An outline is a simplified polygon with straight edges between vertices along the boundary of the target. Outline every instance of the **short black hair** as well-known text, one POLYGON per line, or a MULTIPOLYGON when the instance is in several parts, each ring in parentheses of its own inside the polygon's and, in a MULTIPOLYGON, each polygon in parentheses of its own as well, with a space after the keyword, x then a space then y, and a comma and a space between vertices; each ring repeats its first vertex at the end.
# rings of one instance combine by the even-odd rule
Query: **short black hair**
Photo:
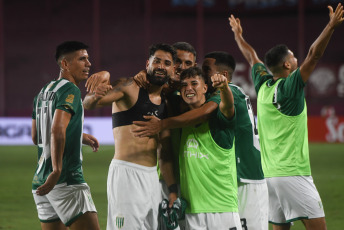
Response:
POLYGON ((157 50, 161 50, 167 52, 171 54, 173 62, 174 64, 176 61, 176 50, 172 46, 164 43, 161 43, 157 44, 153 44, 149 49, 149 58, 154 55, 157 50))
POLYGON ((55 56, 56 61, 58 62, 61 57, 67 54, 80 50, 84 49, 88 49, 89 47, 83 43, 78 41, 66 41, 57 46, 55 56))
POLYGON ((220 51, 213 51, 215 52, 211 52, 205 55, 205 58, 212 58, 216 60, 215 63, 216 66, 220 66, 220 65, 231 68, 234 72, 236 65, 236 64, 235 60, 233 56, 226 52, 220 51))
POLYGON ((182 71, 180 77, 180 81, 181 81, 187 78, 199 76, 205 83, 206 81, 206 80, 203 74, 202 75, 202 71, 199 67, 195 66, 196 67, 191 67, 182 71))
POLYGON ((265 54, 264 61, 267 67, 271 70, 271 68, 278 66, 279 64, 283 62, 285 58, 288 54, 289 49, 288 48, 285 44, 279 44, 272 48, 265 54))
POLYGON ((193 54, 196 60, 196 51, 192 45, 186 42, 177 42, 172 45, 176 50, 180 50, 189 52, 193 54))

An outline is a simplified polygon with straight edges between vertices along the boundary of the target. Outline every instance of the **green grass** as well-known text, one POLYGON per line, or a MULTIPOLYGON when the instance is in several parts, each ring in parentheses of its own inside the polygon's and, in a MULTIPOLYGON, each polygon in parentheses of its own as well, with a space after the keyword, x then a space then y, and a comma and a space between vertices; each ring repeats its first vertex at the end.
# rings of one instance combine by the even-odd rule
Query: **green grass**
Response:
MULTIPOLYGON (((20 230, 24 229, 37 230, 41 228, 37 216, 36 208, 31 193, 31 182, 34 171, 36 167, 36 146, 0 146, 0 230, 20 230)), ((315 183, 321 195, 325 210, 328 229, 342 229, 344 225, 343 211, 344 189, 344 175, 343 171, 344 159, 344 144, 310 144, 312 173, 315 183)), ((90 185, 93 198, 97 208, 101 229, 106 229, 107 202, 106 193, 106 184, 108 167, 113 156, 114 146, 102 146, 98 153, 93 153, 90 148, 84 147, 84 172, 87 183, 90 185)), ((298 220, 292 228, 293 230, 304 229, 301 222, 298 220)))

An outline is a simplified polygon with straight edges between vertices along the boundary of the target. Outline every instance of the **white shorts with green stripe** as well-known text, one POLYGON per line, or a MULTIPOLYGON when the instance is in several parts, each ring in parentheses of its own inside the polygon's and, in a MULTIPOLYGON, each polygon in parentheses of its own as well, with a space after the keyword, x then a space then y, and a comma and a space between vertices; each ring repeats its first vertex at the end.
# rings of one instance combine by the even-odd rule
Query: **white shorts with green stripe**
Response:
POLYGON ((35 194, 36 190, 32 190, 38 213, 38 216, 41 222, 46 223, 52 222, 60 220, 67 226, 71 225, 78 217, 87 212, 97 212, 91 195, 89 186, 86 184, 69 185, 61 184, 54 187, 47 195, 41 196, 35 194))
POLYGON ((238 182, 238 205, 239 213, 243 229, 256 230, 268 230, 269 200, 268 194, 268 190, 266 180, 260 180, 259 183, 246 183, 238 182))
POLYGON ((268 186, 269 198, 269 222, 275 224, 285 224, 296 220, 305 219, 310 219, 323 217, 325 216, 321 199, 319 194, 314 184, 312 176, 289 176, 287 177, 276 177, 266 178, 268 186))
POLYGON ((185 219, 185 229, 188 230, 202 230, 215 229, 219 230, 223 229, 230 230, 242 230, 239 214, 240 213, 230 212, 227 212, 223 213, 204 213, 190 214, 186 214, 185 219))

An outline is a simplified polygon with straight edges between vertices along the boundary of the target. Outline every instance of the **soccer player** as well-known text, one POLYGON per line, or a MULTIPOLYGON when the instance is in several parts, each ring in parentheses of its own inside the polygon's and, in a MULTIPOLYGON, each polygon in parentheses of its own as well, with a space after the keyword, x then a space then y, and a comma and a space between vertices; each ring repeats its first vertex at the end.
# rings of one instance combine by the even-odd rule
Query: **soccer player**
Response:
MULTIPOLYGON (((262 168, 259 141, 254 115, 249 96, 245 94, 242 88, 231 83, 236 64, 234 59, 230 54, 225 52, 216 51, 206 54, 202 67, 203 73, 210 83, 212 74, 219 73, 227 77, 234 99, 234 103, 236 112, 235 141, 235 150, 237 170, 238 188, 238 197, 239 213, 241 220, 243 229, 260 230, 268 230, 268 189, 262 168)), ((219 104, 221 100, 220 95, 216 94, 208 99, 208 103, 213 102, 219 104)), ((215 92, 209 83, 209 92, 215 92)))
MULTIPOLYGON (((211 115, 209 121, 192 126, 182 128, 179 158, 180 164, 181 196, 187 200, 188 204, 186 211, 186 229, 242 229, 238 212, 237 195, 237 186, 235 156, 234 141, 235 112, 233 96, 229 87, 225 76, 216 73, 212 78, 212 83, 214 87, 220 89, 221 101, 218 107, 211 115)), ((183 99, 189 106, 191 110, 201 107, 206 101, 205 94, 207 91, 207 86, 203 77, 201 69, 197 67, 193 67, 185 70, 181 73, 181 95, 183 99)))
MULTIPOLYGON (((237 167, 238 183, 239 212, 243 228, 254 229, 262 229, 264 230, 268 228, 268 194, 266 182, 262 170, 259 143, 252 107, 249 98, 240 87, 230 83, 229 86, 232 91, 234 99, 234 103, 237 116, 235 130, 235 150, 237 167)), ((204 105, 200 107, 175 117, 170 117, 161 121, 152 118, 148 123, 140 122, 136 122, 141 126, 135 131, 140 135, 145 135, 153 133, 157 130, 180 127, 184 127, 207 121, 211 113, 216 110, 221 100, 219 93, 210 97, 204 105)), ((235 60, 231 55, 225 52, 216 51, 207 54, 202 65, 203 72, 208 82, 211 82, 211 76, 219 72, 226 77, 229 83, 232 81, 232 75, 235 69, 235 60)), ((214 94, 215 89, 209 83, 208 92, 214 94)))
POLYGON ((255 51, 244 39, 242 35, 243 31, 239 19, 232 15, 229 20, 237 45, 252 68, 252 76, 257 94, 258 128, 262 157, 263 170, 267 181, 269 193, 269 220, 273 225, 274 230, 290 229, 290 222, 301 219, 306 228, 314 230, 326 229, 325 217, 321 199, 312 179, 309 158, 307 127, 307 109, 303 90, 308 79, 325 50, 328 43, 336 27, 343 22, 343 6, 339 3, 335 11, 329 6, 330 21, 319 36, 311 46, 308 55, 299 68, 293 53, 284 45, 277 45, 265 54, 265 63, 272 73, 272 76, 268 73, 267 69, 257 55, 255 51))
MULTIPOLYGON (((176 52, 176 61, 175 65, 176 67, 175 71, 172 75, 164 89, 165 94, 168 102, 168 116, 174 116, 179 115, 182 111, 186 109, 187 107, 180 96, 180 75, 183 70, 193 67, 197 65, 196 60, 196 52, 193 46, 186 42, 177 42, 172 45, 176 52)), ((180 193, 179 178, 179 158, 178 156, 180 140, 180 129, 171 129, 172 154, 173 153, 167 161, 173 161, 173 171, 179 193, 180 193)), ((160 169, 158 164, 158 171, 160 178, 160 183, 162 195, 162 199, 168 199, 169 191, 168 187, 160 173, 160 169)), ((142 71, 133 78, 136 82, 144 87, 147 87, 146 71, 142 71)), ((184 221, 180 220, 178 226, 176 230, 180 229, 184 229, 184 221)), ((159 229, 163 230, 166 228, 164 223, 162 220, 159 229)))
MULTIPOLYGON (((142 120, 144 115, 151 115, 156 116, 161 119, 165 117, 166 110, 165 105, 164 98, 161 94, 164 85, 168 80, 174 71, 175 55, 175 50, 170 45, 162 44, 157 44, 150 47, 149 54, 149 58, 146 65, 148 79, 150 84, 147 90, 137 85, 132 79, 120 80, 113 85, 113 89, 109 91, 104 95, 102 92, 108 81, 98 85, 93 93, 87 94, 83 102, 86 109, 112 105, 113 130, 115 145, 115 154, 109 169, 107 185, 108 201, 108 210, 107 229, 157 229, 158 225, 158 211, 159 203, 162 200, 157 171, 157 154, 158 148, 162 148, 161 153, 158 157, 164 159, 164 155, 169 154, 169 132, 164 131, 157 135, 149 137, 135 137, 131 131, 134 125, 132 124, 133 120, 142 120)), ((160 166, 161 171, 168 186, 175 184, 171 165, 165 164, 160 166)), ((177 199, 177 191, 170 191, 169 197, 171 204, 177 199)))
POLYGON ((94 152, 98 150, 99 144, 96 138, 91 135, 83 133, 83 108, 81 98, 81 94, 78 84, 82 81, 88 78, 89 72, 91 65, 87 51, 88 46, 80 42, 74 41, 68 41, 58 45, 55 56, 60 69, 60 74, 58 79, 52 81, 43 87, 34 100, 34 107, 32 115, 32 140, 38 147, 38 165, 32 183, 32 190, 34 199, 37 207, 38 215, 43 230, 57 229, 62 230, 68 226, 72 229, 81 230, 99 230, 99 225, 96 209, 92 199, 89 186, 85 182, 82 170, 82 143, 92 147, 94 152))

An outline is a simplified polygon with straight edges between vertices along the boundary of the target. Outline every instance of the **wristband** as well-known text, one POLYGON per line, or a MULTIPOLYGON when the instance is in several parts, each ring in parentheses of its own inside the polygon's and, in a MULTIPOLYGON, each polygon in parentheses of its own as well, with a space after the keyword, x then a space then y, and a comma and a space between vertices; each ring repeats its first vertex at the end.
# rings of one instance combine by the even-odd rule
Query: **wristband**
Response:
POLYGON ((168 187, 169 193, 174 193, 178 194, 178 186, 175 182, 175 184, 173 184, 168 187))

